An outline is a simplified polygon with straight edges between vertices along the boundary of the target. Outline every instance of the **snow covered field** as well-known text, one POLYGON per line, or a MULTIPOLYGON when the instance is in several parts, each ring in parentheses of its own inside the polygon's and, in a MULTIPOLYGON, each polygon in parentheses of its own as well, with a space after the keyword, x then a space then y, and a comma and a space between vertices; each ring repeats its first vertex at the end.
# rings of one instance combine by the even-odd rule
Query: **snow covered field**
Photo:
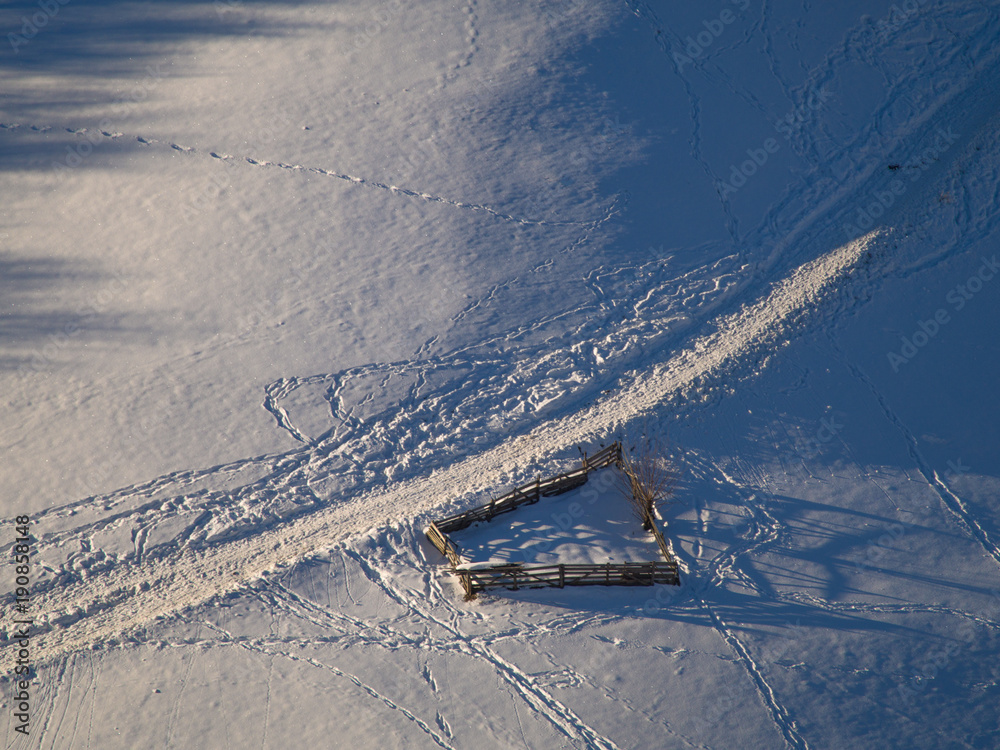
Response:
MULTIPOLYGON (((975 0, 668 3, 620 0, 362 2, 19 0, 0 6, 0 355, 3 531, 2 702, 6 748, 444 747, 707 748, 994 748, 1000 745, 1000 402, 996 390, 1000 309, 1000 4, 975 0), (500 590, 467 603, 423 532, 428 520, 479 504, 513 484, 573 467, 579 451, 645 432, 668 438, 682 478, 663 523, 682 569, 681 587, 500 590), (17 599, 16 518, 31 518, 30 594, 17 599), (22 650, 38 674, 21 699, 16 670, 22 650)), ((613 518, 559 522, 537 534, 580 560, 614 555, 613 518)), ((482 557, 533 549, 526 517, 518 530, 479 528, 482 557)))

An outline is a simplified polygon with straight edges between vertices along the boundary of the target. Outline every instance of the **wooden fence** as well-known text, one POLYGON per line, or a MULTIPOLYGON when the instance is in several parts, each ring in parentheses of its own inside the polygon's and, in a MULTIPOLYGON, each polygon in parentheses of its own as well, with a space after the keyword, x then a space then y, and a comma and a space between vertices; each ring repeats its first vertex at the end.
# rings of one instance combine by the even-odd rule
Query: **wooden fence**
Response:
POLYGON ((465 512, 432 522, 426 531, 427 538, 450 562, 464 589, 468 598, 474 598, 477 592, 492 587, 520 588, 525 587, 604 585, 650 586, 659 583, 680 585, 678 568, 654 519, 647 519, 665 562, 650 562, 531 566, 516 564, 500 564, 471 568, 463 563, 459 548, 447 535, 482 521, 491 521, 498 515, 516 510, 521 505, 538 503, 541 498, 563 494, 586 483, 590 472, 621 461, 621 444, 616 442, 591 456, 585 454, 580 468, 544 480, 539 477, 533 482, 515 488, 488 503, 465 512))
POLYGON ((435 522, 432 522, 426 531, 426 536, 443 555, 447 557, 453 566, 458 566, 462 564, 460 554, 455 544, 442 532, 435 522))
POLYGON ((650 529, 665 560, 672 563, 676 566, 676 564, 673 560, 670 550, 662 533, 658 527, 655 520, 651 515, 647 515, 647 522, 650 529))
POLYGON ((479 591, 492 587, 504 587, 516 590, 520 588, 583 586, 588 585, 651 586, 658 583, 680 585, 676 563, 650 562, 636 562, 619 564, 564 564, 541 566, 523 566, 519 564, 499 565, 475 569, 459 569, 455 571, 468 595, 473 596, 479 591))
MULTIPOLYGON (((533 482, 514 488, 505 494, 489 503, 459 514, 435 521, 437 531, 447 534, 464 529, 478 522, 492 520, 495 516, 515 510, 522 505, 537 503, 541 498, 562 494, 585 484, 591 471, 616 463, 620 460, 621 452, 620 443, 616 442, 590 457, 584 456, 581 468, 546 479, 538 478, 533 482)), ((438 547, 444 553, 443 549, 438 547)))

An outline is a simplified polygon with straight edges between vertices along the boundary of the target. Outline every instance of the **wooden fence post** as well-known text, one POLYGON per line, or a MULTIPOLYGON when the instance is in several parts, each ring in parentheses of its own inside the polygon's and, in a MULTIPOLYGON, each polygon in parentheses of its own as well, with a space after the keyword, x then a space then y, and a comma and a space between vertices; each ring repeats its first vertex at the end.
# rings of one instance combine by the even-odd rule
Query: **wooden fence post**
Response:
POLYGON ((463 588, 466 592, 467 601, 475 598, 475 591, 471 576, 469 573, 463 571, 458 574, 463 588))

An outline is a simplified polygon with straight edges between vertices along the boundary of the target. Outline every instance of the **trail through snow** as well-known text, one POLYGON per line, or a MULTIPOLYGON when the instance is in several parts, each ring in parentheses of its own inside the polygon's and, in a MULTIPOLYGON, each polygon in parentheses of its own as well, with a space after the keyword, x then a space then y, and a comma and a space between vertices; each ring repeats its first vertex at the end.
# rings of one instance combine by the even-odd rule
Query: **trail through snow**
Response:
MULTIPOLYGON (((319 745, 464 748, 475 743, 530 747, 996 747, 1000 572, 995 366, 998 284, 981 271, 998 250, 1000 11, 980 1, 779 6, 735 0, 665 9, 643 0, 563 1, 550 4, 345 2, 329 4, 223 3, 123 7, 106 37, 102 6, 68 4, 0 67, 12 73, 0 122, 0 172, 5 176, 0 333, 9 516, 29 502, 38 540, 33 559, 34 737, 11 748, 319 745), (495 591, 466 603, 421 529, 431 517, 480 503, 513 484, 571 466, 586 447, 665 434, 683 477, 663 522, 683 574, 681 588, 495 591)), ((488 524, 476 530, 484 550, 508 540, 488 524)), ((559 508, 541 504, 532 511, 554 529, 559 508)), ((13 18, 36 7, 20 0, 0 16, 13 18)))
POLYGON ((324 551, 342 540, 383 523, 423 514, 445 502, 503 482, 511 467, 531 466, 556 446, 590 444, 613 432, 619 426, 669 399, 681 400, 698 391, 700 382, 722 375, 725 368, 786 340, 793 321, 818 306, 825 290, 872 248, 877 238, 870 236, 837 248, 827 256, 803 266, 754 305, 721 319, 715 333, 699 338, 679 354, 636 378, 634 382, 580 413, 549 422, 520 437, 421 478, 405 481, 387 491, 371 491, 250 536, 198 549, 184 548, 157 558, 117 564, 109 570, 46 592, 39 600, 40 619, 49 623, 51 629, 39 640, 39 658, 47 659, 103 641, 242 587, 267 572, 324 551))

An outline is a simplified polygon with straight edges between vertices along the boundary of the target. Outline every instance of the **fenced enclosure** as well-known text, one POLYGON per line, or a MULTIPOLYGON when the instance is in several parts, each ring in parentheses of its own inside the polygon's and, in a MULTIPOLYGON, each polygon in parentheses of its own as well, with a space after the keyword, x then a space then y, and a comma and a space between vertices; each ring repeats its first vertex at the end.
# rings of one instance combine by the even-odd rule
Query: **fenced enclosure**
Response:
POLYGON ((481 522, 490 522, 499 515, 510 513, 525 505, 538 503, 542 498, 556 496, 580 487, 587 482, 590 472, 613 465, 620 466, 622 459, 621 444, 616 442, 589 457, 585 454, 580 468, 545 479, 539 477, 534 482, 516 487, 487 504, 432 522, 426 531, 427 538, 449 561, 468 598, 474 598, 479 591, 494 587, 504 587, 516 590, 523 587, 557 587, 593 585, 647 586, 661 584, 680 585, 678 567, 651 513, 645 520, 665 561, 642 561, 622 563, 529 565, 504 563, 470 564, 463 561, 459 547, 448 535, 481 522))

